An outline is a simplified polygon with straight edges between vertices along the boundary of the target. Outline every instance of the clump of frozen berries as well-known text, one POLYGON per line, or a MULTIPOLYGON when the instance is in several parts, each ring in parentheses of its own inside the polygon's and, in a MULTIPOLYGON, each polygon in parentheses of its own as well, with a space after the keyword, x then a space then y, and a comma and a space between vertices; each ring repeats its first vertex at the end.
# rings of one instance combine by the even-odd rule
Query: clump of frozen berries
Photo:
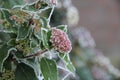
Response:
POLYGON ((70 40, 69 39, 67 34, 63 31, 59 29, 53 28, 52 29, 52 35, 50 40, 55 49, 62 53, 69 53, 71 50, 72 49, 70 40))

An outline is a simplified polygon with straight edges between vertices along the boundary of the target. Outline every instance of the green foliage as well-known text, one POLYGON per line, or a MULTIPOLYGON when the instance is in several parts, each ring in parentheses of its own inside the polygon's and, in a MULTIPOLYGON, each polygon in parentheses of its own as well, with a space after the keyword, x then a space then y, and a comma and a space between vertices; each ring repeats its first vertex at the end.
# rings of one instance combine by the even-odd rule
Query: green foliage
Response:
POLYGON ((41 72, 42 70, 43 75, 45 80, 58 80, 58 78, 57 75, 58 77, 57 72, 57 68, 56 64, 54 60, 46 59, 48 58, 43 57, 40 62, 41 72))
POLYGON ((18 33, 17 40, 24 40, 29 34, 30 28, 29 30, 30 26, 29 28, 29 23, 25 23, 23 24, 19 27, 18 28, 18 33), (23 35, 23 33, 24 33, 24 34, 23 35))
POLYGON ((3 53, 0 53, 1 58, 0 59, 0 72, 2 72, 2 69, 3 63, 6 58, 9 54, 8 52, 9 48, 7 45, 3 45, 0 49, 0 51, 3 53))
MULTIPOLYGON (((42 74, 44 79, 45 80, 58 80, 58 75, 57 62, 54 58, 50 58, 50 54, 54 55, 55 53, 50 51, 56 51, 50 41, 51 35, 51 27, 49 24, 51 14, 48 19, 46 17, 39 15, 44 11, 51 10, 53 9, 55 5, 51 2, 49 2, 46 0, 39 0, 30 4, 22 5, 24 3, 23 0, 0 0, 0 45, 0 71, 2 74, 3 75, 4 70, 9 70, 10 73, 11 71, 14 76, 13 75, 13 80, 39 80, 40 74, 42 74)), ((76 71, 75 70, 69 58, 69 55, 65 53, 66 54, 64 58, 63 57, 62 52, 61 54, 60 52, 61 56, 58 56, 65 62, 66 68, 67 70, 68 68, 69 72, 73 73, 76 71)), ((65 32, 67 32, 67 27, 64 25, 59 25, 61 26, 57 26, 57 28, 62 30, 65 32)), ((4 76, 1 76, 0 79, 2 79, 4 78, 8 80, 9 79, 4 76)), ((52 11, 49 12, 52 13, 52 11)))
POLYGON ((70 60, 69 55, 69 54, 64 53, 60 53, 59 56, 63 61, 64 62, 66 67, 70 72, 75 73, 75 69, 73 65, 70 60))
POLYGON ((27 65, 23 63, 19 63, 17 66, 15 73, 15 80, 38 80, 34 72, 34 69, 27 65))
POLYGON ((22 0, 0 0, 0 7, 12 9, 11 8, 16 5, 20 5, 24 3, 24 1, 22 0))

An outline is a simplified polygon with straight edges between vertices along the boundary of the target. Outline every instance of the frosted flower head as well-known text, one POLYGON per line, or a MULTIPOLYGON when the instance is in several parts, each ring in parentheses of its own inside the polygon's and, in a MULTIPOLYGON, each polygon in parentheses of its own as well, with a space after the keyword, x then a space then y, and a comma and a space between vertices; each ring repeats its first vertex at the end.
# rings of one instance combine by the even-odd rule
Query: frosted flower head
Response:
POLYGON ((62 53, 69 53, 71 50, 72 49, 70 40, 69 39, 67 34, 63 31, 59 29, 53 28, 52 29, 52 35, 50 41, 56 50, 57 50, 62 53))

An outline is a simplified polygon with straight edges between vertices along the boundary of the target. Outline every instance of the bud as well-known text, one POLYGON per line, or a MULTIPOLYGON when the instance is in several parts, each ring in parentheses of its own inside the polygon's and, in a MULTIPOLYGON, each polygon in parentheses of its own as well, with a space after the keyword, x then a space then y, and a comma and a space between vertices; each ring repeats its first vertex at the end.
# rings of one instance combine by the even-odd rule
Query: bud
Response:
POLYGON ((57 50, 62 53, 69 53, 71 50, 72 49, 70 40, 69 39, 67 34, 63 31, 59 29, 53 28, 52 29, 52 35, 50 41, 56 50, 57 50))

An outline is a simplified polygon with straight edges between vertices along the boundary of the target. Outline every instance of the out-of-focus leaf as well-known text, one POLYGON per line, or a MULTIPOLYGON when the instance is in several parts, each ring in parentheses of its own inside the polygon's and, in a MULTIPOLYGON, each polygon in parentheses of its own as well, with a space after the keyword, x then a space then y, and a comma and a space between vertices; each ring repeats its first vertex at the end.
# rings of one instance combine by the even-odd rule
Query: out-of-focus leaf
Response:
POLYGON ((44 77, 44 80, 58 80, 58 76, 57 78, 58 74, 57 71, 57 67, 55 61, 53 60, 48 59, 44 57, 44 58, 41 59, 40 64, 41 70, 44 77))
POLYGON ((76 68, 76 71, 81 80, 94 80, 90 71, 89 68, 88 68, 84 66, 85 67, 80 67, 76 68))
POLYGON ((33 68, 29 66, 24 63, 19 63, 17 66, 15 73, 15 80, 38 80, 37 76, 36 76, 33 68))

